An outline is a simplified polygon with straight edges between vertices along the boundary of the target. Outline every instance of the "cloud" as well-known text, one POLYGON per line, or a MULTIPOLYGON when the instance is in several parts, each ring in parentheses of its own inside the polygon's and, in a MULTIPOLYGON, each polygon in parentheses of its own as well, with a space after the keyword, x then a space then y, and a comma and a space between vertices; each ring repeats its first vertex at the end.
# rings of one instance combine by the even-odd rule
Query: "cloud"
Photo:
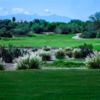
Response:
POLYGON ((0 14, 1 16, 5 16, 9 14, 9 13, 5 8, 1 7, 0 8, 0 14))
POLYGON ((24 13, 24 9, 20 8, 13 8, 12 10, 12 14, 20 14, 24 13))
POLYGON ((20 8, 12 8, 10 11, 10 12, 5 9, 6 8, 0 7, 0 16, 3 16, 16 14, 20 14, 33 15, 35 13, 26 11, 24 9, 20 8))
POLYGON ((53 13, 53 11, 47 9, 46 8, 45 13, 53 13))
POLYGON ((27 11, 23 10, 25 9, 19 8, 13 8, 12 10, 12 14, 22 14, 31 15, 35 14, 33 12, 31 13, 27 11))
POLYGON ((25 11, 24 14, 29 15, 33 15, 34 13, 33 12, 31 13, 27 11, 25 11))

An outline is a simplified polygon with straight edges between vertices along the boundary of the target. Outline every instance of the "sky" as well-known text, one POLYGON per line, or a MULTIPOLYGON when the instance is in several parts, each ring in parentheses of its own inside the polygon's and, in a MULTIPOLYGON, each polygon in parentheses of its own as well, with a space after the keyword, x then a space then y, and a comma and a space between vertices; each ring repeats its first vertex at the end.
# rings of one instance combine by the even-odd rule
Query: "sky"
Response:
POLYGON ((78 19, 86 21, 90 15, 95 14, 95 13, 100 11, 100 0, 0 0, 0 16, 4 16, 14 14, 27 14, 32 15, 37 14, 43 16, 48 16, 54 14, 61 16, 65 16, 70 18, 73 19, 78 19))

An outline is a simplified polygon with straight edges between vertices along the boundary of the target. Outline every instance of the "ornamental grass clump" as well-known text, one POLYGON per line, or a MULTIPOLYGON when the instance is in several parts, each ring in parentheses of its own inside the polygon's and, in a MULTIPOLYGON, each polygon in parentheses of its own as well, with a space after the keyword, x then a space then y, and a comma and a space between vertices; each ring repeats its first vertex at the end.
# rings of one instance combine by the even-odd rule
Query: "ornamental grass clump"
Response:
POLYGON ((2 59, 1 57, 0 60, 0 70, 4 70, 5 68, 5 63, 2 59))
POLYGON ((63 49, 66 51, 72 51, 72 48, 71 47, 67 47, 63 49))
POLYGON ((23 56, 24 57, 20 57, 16 59, 15 60, 15 65, 14 63, 15 67, 14 65, 15 70, 29 69, 38 69, 40 64, 42 60, 40 56, 39 55, 35 53, 31 53, 29 56, 28 54, 23 56))
POLYGON ((70 47, 66 47, 65 49, 64 47, 65 54, 70 57, 72 57, 72 48, 70 47))
POLYGON ((59 48, 59 49, 55 51, 54 56, 55 54, 55 58, 60 59, 64 59, 65 57, 65 53, 63 49, 61 48, 59 48))
POLYGON ((95 51, 97 52, 92 53, 88 56, 86 57, 85 62, 86 67, 96 69, 100 69, 100 52, 99 52, 95 51))
POLYGON ((82 50, 78 48, 75 48, 73 51, 73 57, 76 58, 80 58, 81 56, 81 54, 82 50))
POLYGON ((49 51, 39 51, 38 53, 39 55, 42 59, 42 61, 50 61, 51 59, 51 52, 49 51))
POLYGON ((45 46, 41 49, 45 51, 50 51, 51 49, 51 47, 47 46, 45 46))

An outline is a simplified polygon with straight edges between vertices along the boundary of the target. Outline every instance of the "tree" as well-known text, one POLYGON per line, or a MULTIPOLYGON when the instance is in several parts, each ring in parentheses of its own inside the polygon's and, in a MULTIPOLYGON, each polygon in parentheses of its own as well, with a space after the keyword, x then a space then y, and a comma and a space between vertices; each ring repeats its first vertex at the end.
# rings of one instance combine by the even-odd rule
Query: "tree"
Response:
POLYGON ((40 20, 38 19, 34 19, 34 21, 32 22, 36 23, 40 23, 40 20))
POLYGON ((95 13, 95 14, 90 16, 89 18, 90 20, 93 24, 93 29, 97 30, 100 29, 100 12, 99 12, 95 13))
POLYGON ((0 37, 12 37, 12 35, 10 31, 5 28, 1 28, 3 29, 0 29, 0 37))
POLYGON ((16 20, 14 16, 12 19, 13 22, 16 20))
POLYGON ((41 33, 43 30, 44 26, 42 25, 36 24, 32 26, 31 29, 33 32, 37 33, 41 33))
POLYGON ((68 34, 69 33, 68 30, 67 25, 62 25, 64 24, 60 25, 57 27, 56 26, 56 30, 55 30, 57 34, 68 34))

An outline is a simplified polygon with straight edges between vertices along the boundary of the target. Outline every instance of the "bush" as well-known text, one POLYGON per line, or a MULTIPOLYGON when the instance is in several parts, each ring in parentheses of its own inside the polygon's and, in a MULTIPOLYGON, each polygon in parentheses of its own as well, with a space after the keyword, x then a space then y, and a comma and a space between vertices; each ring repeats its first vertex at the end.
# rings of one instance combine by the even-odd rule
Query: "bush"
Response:
POLYGON ((63 24, 65 25, 62 24, 62 25, 57 26, 55 32, 58 34, 70 34, 68 32, 67 25, 63 24))
POLYGON ((47 24, 47 27, 48 31, 52 31, 50 32, 54 31, 57 25, 57 23, 56 22, 52 22, 52 23, 47 24))
POLYGON ((64 59, 65 57, 65 53, 63 49, 62 48, 58 48, 60 49, 56 50, 54 54, 57 59, 64 59))
POLYGON ((2 46, 0 46, 0 57, 2 57, 3 61, 5 61, 7 63, 11 63, 12 62, 14 58, 21 56, 24 56, 22 55, 29 53, 22 48, 20 49, 21 48, 16 48, 12 45, 10 44, 9 43, 8 48, 6 48, 2 46))
POLYGON ((100 38, 100 30, 98 30, 96 34, 96 38, 100 38))
POLYGON ((72 51, 65 51, 65 54, 69 57, 71 58, 72 56, 72 51))
POLYGON ((96 38, 100 38, 100 33, 97 33, 96 36, 96 38))
POLYGON ((4 28, 0 29, 0 37, 12 37, 12 36, 11 32, 6 29, 7 28, 4 28))
POLYGON ((77 47, 81 49, 81 57, 85 57, 90 54, 93 53, 93 48, 92 44, 86 44, 86 43, 83 45, 81 45, 77 47))
POLYGON ((28 69, 38 69, 39 68, 39 64, 40 64, 42 60, 40 56, 35 53, 34 54, 32 53, 29 55, 25 55, 22 57, 18 57, 20 58, 15 59, 15 64, 14 68, 17 70, 28 69))
POLYGON ((71 47, 67 47, 63 50, 68 51, 72 51, 72 48, 71 47))
POLYGON ((72 57, 72 48, 71 47, 67 47, 63 50, 65 50, 65 54, 70 57, 72 57))
POLYGON ((77 48, 76 47, 73 51, 73 57, 76 58, 80 58, 81 56, 81 49, 77 48))
POLYGON ((38 48, 33 48, 31 51, 33 52, 38 51, 38 48))
POLYGON ((42 61, 50 61, 51 59, 51 53, 49 52, 44 51, 40 51, 39 54, 40 57, 42 57, 42 61))
POLYGON ((13 29, 11 30, 12 34, 16 36, 21 35, 26 35, 28 33, 24 30, 19 28, 17 29, 13 29))
POLYGON ((96 38, 96 32, 94 31, 85 31, 79 36, 82 38, 96 38))
POLYGON ((42 25, 36 24, 32 26, 31 29, 33 32, 37 33, 41 33, 43 30, 44 26, 42 25))
POLYGON ((50 51, 51 49, 51 47, 47 46, 45 46, 41 49, 45 51, 50 51))
POLYGON ((5 63, 2 59, 1 57, 0 60, 0 70, 4 70, 5 68, 5 63))
POLYGON ((86 62, 85 60, 86 67, 96 69, 100 69, 100 52, 96 52, 98 51, 94 52, 94 53, 89 55, 89 56, 86 57, 86 62))

